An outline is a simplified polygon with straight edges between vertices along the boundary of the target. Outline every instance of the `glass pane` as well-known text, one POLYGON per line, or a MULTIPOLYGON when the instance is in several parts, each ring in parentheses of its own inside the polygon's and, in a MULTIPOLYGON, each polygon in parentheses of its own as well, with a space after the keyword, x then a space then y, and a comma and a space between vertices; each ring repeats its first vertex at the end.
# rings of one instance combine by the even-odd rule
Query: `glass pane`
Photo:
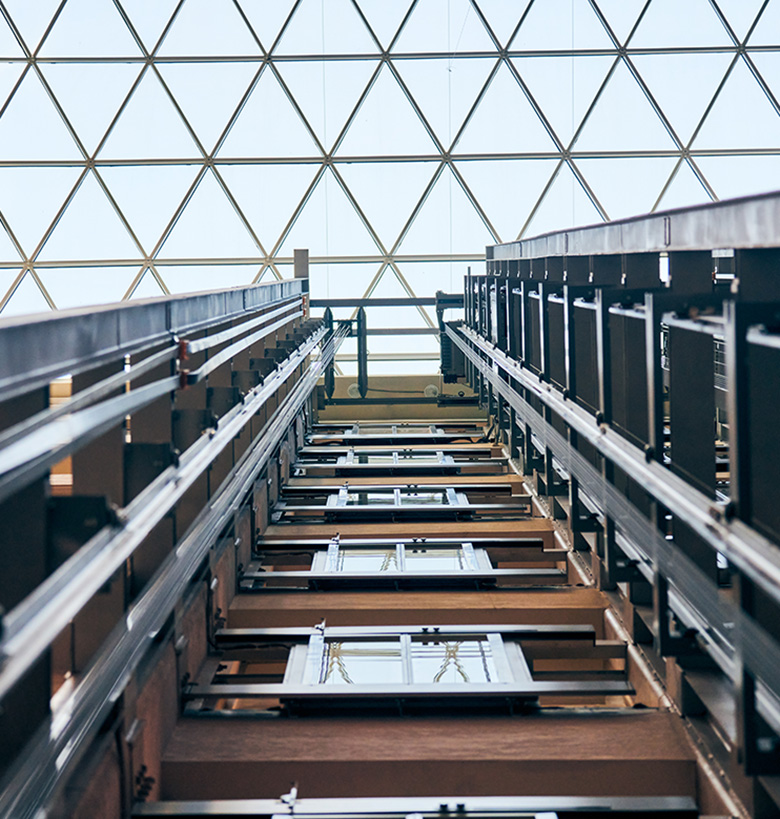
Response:
POLYGON ((497 672, 489 643, 485 638, 436 642, 413 641, 412 646, 412 674, 414 683, 444 683, 448 684, 467 683, 488 683, 497 681, 497 672))
POLYGON ((319 680, 319 684, 368 684, 379 685, 403 683, 400 640, 385 640, 366 642, 342 642, 332 641, 325 644, 319 680))
POLYGON ((401 494, 401 501, 402 505, 417 505, 421 504, 430 505, 447 505, 446 491, 442 490, 441 491, 421 492, 410 492, 401 494))
POLYGON ((412 548, 407 546, 405 550, 406 567, 408 571, 415 572, 457 571, 466 569, 463 551, 459 548, 433 550, 412 548))
POLYGON ((346 506, 364 505, 394 505, 394 494, 385 492, 357 492, 347 494, 346 506))
POLYGON ((336 563, 336 571, 349 572, 375 572, 396 571, 399 570, 396 548, 388 549, 352 549, 339 551, 336 563))

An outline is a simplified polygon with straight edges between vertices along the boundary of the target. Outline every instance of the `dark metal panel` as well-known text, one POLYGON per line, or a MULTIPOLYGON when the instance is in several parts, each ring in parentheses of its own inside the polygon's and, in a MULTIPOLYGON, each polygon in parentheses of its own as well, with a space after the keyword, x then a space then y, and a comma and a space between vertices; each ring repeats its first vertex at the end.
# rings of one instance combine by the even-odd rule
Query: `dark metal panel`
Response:
POLYGON ((714 497, 715 485, 715 403, 713 337, 708 334, 693 332, 672 325, 668 332, 668 349, 670 386, 669 399, 671 460, 672 468, 706 495, 714 497))

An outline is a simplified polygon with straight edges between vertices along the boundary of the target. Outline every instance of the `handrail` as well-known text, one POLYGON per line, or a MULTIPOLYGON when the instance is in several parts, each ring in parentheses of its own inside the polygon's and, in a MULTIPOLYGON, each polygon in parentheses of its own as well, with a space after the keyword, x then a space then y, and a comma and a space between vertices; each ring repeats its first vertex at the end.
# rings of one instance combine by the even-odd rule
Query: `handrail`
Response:
POLYGON ((665 211, 566 230, 552 232, 528 239, 487 247, 487 260, 510 260, 573 256, 708 250, 715 248, 752 249, 776 247, 778 242, 777 226, 780 222, 780 192, 769 193, 665 211))

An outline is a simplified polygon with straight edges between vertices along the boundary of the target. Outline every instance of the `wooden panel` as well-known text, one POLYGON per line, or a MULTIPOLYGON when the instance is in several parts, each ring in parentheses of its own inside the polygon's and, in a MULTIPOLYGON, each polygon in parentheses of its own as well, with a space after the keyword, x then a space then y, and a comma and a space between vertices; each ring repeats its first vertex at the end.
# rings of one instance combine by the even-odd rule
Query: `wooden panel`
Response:
POLYGON ((319 719, 271 721, 183 719, 176 728, 163 760, 163 797, 171 799, 278 797, 295 780, 306 796, 487 795, 693 795, 695 791, 695 765, 692 753, 681 743, 670 714, 652 712, 596 715, 559 712, 549 715, 527 715, 514 719, 485 717, 460 719, 423 717, 418 719, 387 718, 319 719))

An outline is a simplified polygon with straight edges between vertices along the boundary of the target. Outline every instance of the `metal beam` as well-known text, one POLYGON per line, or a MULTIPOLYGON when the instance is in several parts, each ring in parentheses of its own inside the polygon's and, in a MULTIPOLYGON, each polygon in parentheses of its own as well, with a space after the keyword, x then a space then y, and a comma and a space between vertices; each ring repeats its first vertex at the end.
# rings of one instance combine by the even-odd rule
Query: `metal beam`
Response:
POLYGON ((551 257, 710 250, 714 248, 767 248, 777 246, 777 226, 780 222, 780 193, 774 192, 613 221, 605 224, 549 233, 535 238, 487 247, 488 260, 513 260, 551 257))

